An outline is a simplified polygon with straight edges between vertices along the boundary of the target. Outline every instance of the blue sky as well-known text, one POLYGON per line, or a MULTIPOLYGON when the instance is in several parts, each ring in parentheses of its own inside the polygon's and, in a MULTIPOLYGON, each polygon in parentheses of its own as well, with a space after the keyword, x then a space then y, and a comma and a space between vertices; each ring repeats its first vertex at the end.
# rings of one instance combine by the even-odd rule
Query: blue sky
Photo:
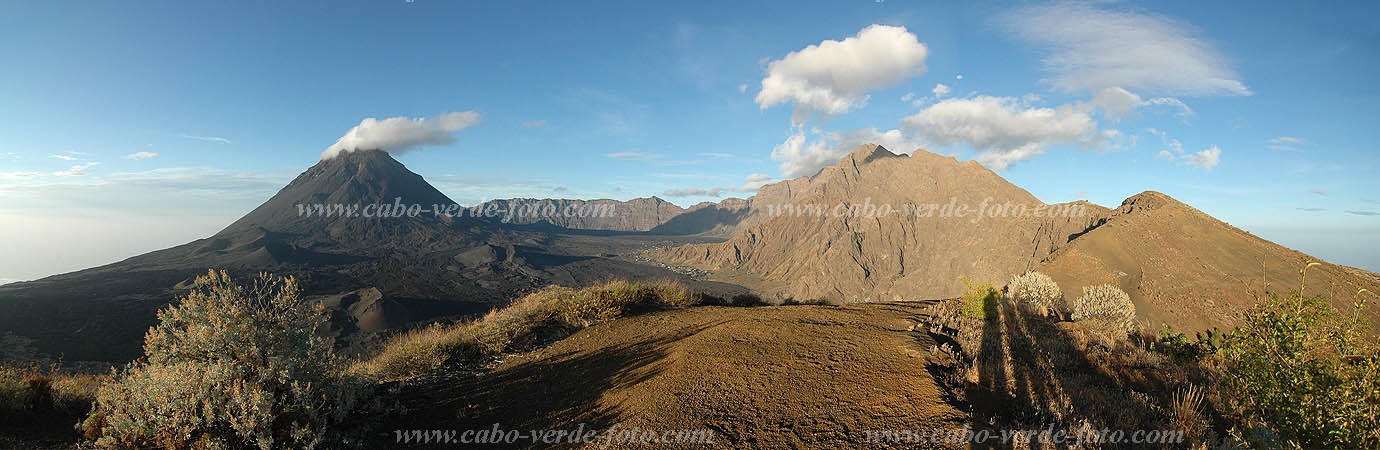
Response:
POLYGON ((350 2, 6 3, 0 6, 0 258, 0 281, 33 278, 89 267, 208 236, 263 201, 366 118, 428 118, 450 113, 470 113, 427 144, 396 156, 462 204, 507 197, 629 198, 658 195, 680 204, 751 194, 754 185, 810 171, 862 141, 879 141, 898 152, 918 147, 983 162, 1048 203, 1084 198, 1110 207, 1147 188, 1164 192, 1243 229, 1334 262, 1380 271, 1379 121, 1380 4, 1318 7, 1305 3, 1264 2, 1247 7, 1223 2, 933 4, 901 1, 793 2, 459 2, 399 1, 350 2))

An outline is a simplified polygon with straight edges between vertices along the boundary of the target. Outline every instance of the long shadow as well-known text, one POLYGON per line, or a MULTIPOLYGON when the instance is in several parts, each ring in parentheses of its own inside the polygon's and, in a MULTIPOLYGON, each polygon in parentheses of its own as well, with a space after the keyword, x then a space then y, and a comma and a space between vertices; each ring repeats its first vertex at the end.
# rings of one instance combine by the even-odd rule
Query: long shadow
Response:
MULTIPOLYGON (((974 390, 969 393, 972 404, 972 426, 975 431, 987 429, 997 434, 1005 430, 1069 429, 1084 421, 1094 429, 1125 430, 1127 434, 1137 430, 1168 429, 1157 414, 1146 411, 1129 397, 1132 392, 1164 392, 1164 386, 1155 384, 1156 377, 1148 377, 1132 368, 1098 363, 1084 352, 1097 347, 1081 345, 1074 336, 1050 319, 1029 312, 1008 301, 997 301, 987 307, 987 318, 978 355, 979 380, 974 390)), ((974 443, 973 448, 990 449, 1044 448, 1046 444, 1059 448, 1074 448, 1073 442, 1043 443, 1033 440, 1023 444, 995 439, 974 443)), ((1134 445, 1102 445, 1095 448, 1133 448, 1134 445)))
MULTIPOLYGON (((598 402, 605 392, 642 383, 661 373, 667 345, 716 325, 711 323, 655 339, 641 340, 585 353, 567 351, 520 363, 491 372, 477 374, 454 371, 406 388, 400 394, 405 412, 385 420, 370 448, 456 448, 454 443, 446 445, 398 444, 395 430, 490 430, 496 426, 504 431, 518 430, 526 436, 533 430, 604 430, 626 419, 616 410, 598 402)), ((487 444, 485 448, 538 448, 567 445, 535 444, 529 438, 509 444, 487 444)))

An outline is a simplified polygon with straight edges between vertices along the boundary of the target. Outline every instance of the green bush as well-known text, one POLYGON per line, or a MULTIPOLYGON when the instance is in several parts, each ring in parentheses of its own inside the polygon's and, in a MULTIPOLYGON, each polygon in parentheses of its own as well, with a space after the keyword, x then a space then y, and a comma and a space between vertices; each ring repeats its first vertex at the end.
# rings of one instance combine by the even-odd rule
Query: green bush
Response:
POLYGON ((1123 338, 1134 329, 1135 307, 1127 294, 1115 286, 1109 285, 1096 285, 1084 287, 1082 295, 1074 302, 1071 308, 1071 319, 1077 322, 1082 322, 1093 330, 1104 334, 1108 337, 1119 339, 1123 338))
POLYGON ((132 364, 98 390, 94 407, 83 426, 87 435, 96 438, 95 445, 104 448, 220 449, 236 448, 283 449, 340 448, 350 443, 341 426, 370 390, 366 381, 343 374, 346 361, 332 353, 332 342, 316 333, 327 321, 321 306, 301 299, 295 280, 264 274, 251 285, 236 284, 227 273, 213 271, 196 279, 192 291, 178 303, 158 312, 159 322, 145 336, 145 358, 132 364))
POLYGON ((1173 357, 1180 362, 1198 361, 1205 357, 1217 354, 1225 344, 1228 334, 1214 327, 1205 331, 1196 333, 1194 338, 1189 338, 1185 333, 1176 331, 1166 324, 1154 343, 1154 349, 1173 357))
POLYGON ((1228 369, 1224 370, 1231 409, 1241 411, 1249 425, 1262 425, 1276 432, 1280 438, 1306 448, 1380 448, 1380 352, 1363 319, 1357 313, 1347 317, 1335 310, 1326 298, 1295 295, 1269 296, 1246 312, 1241 327, 1231 334, 1223 351, 1228 369))
POLYGON ((996 302, 999 298, 999 293, 990 282, 979 282, 966 276, 959 279, 965 285, 965 289, 960 298, 961 310, 964 315, 969 317, 983 319, 987 318, 996 311, 996 302))
POLYGON ((1017 304, 1042 316, 1053 314, 1063 316, 1068 314, 1067 307, 1064 303, 1062 293, 1056 282, 1047 275, 1037 272, 1028 272, 1013 278, 1007 286, 1008 294, 1017 304))

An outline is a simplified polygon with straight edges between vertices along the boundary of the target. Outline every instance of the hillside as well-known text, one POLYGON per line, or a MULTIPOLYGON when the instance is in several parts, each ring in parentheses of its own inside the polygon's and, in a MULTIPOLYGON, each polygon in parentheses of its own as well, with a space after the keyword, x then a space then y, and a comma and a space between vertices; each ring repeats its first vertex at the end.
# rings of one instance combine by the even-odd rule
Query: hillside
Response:
POLYGON ((1086 203, 1076 204, 1086 212, 1082 217, 982 217, 942 217, 940 212, 923 213, 922 206, 1002 204, 1007 202, 1033 208, 1046 204, 974 162, 962 162, 918 149, 912 156, 898 155, 876 145, 864 145, 814 176, 765 185, 749 202, 749 211, 726 243, 690 245, 651 253, 655 259, 721 272, 740 281, 776 297, 804 299, 827 298, 852 302, 948 298, 956 295, 961 288, 960 275, 999 281, 1034 267, 1045 256, 1097 223, 1105 209, 1086 203), (833 210, 885 205, 893 210, 891 214, 834 214, 833 210), (797 208, 820 206, 826 210, 823 214, 803 213, 797 208))
MULTIPOLYGON (((1149 191, 1127 198, 1104 223, 1055 252, 1038 268, 1059 283, 1067 299, 1076 297, 1085 285, 1113 283, 1129 294, 1137 305, 1138 315, 1155 327, 1165 323, 1186 331, 1235 326, 1239 313, 1256 302, 1256 296, 1267 293, 1286 294, 1300 288, 1300 269, 1318 259, 1247 233, 1159 192, 1149 191)), ((1307 271, 1305 292, 1311 295, 1327 295, 1344 311, 1350 311, 1359 289, 1367 289, 1371 300, 1367 311, 1372 323, 1380 323, 1380 303, 1372 296, 1380 290, 1380 276, 1363 270, 1323 262, 1307 271)))

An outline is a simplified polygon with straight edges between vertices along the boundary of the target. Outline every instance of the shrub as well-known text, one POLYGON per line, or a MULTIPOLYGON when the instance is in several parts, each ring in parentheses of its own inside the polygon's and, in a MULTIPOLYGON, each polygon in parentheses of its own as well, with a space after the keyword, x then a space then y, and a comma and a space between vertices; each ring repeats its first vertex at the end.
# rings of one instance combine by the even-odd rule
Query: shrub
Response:
POLYGON ((1269 296, 1246 312, 1241 326, 1229 336, 1223 352, 1227 368, 1224 372, 1231 409, 1242 411, 1248 424, 1266 426, 1284 439, 1304 448, 1380 448, 1380 352, 1363 319, 1357 313, 1347 317, 1335 310, 1326 298, 1302 296, 1297 293, 1287 296, 1269 296))
POLYGON ((1071 319, 1078 322, 1083 322, 1095 331, 1103 333, 1110 337, 1119 339, 1125 337, 1134 328, 1135 308, 1128 295, 1117 287, 1110 285, 1085 286, 1082 295, 1075 301, 1071 308, 1071 319))
POLYGON ((990 282, 978 282, 968 277, 960 277, 960 281, 966 286, 964 292, 960 297, 962 313, 969 317, 983 319, 989 317, 989 313, 994 313, 996 308, 996 302, 999 297, 999 293, 990 282))
POLYGON ((650 310, 698 305, 701 298, 682 284, 674 282, 639 283, 619 280, 580 289, 551 286, 524 296, 504 308, 494 310, 477 320, 449 325, 434 325, 394 337, 375 357, 355 365, 354 371, 383 380, 394 380, 429 375, 447 364, 481 365, 504 353, 530 350, 566 336, 579 329, 613 318, 650 310))
POLYGON ((1065 317, 1068 313, 1067 307, 1064 303, 1062 293, 1058 285, 1047 275, 1037 272, 1028 272, 1015 277, 1008 284, 1008 295, 1019 305, 1044 316, 1055 314, 1065 317))
POLYGON ((250 286, 235 283, 227 273, 213 271, 196 279, 191 292, 178 303, 158 312, 159 322, 145 335, 145 355, 99 389, 94 407, 83 426, 87 435, 95 437, 97 447, 118 448, 210 449, 215 448, 303 449, 346 446, 350 441, 339 428, 368 391, 365 381, 342 374, 345 361, 333 354, 331 341, 316 334, 327 318, 320 306, 301 299, 295 280, 263 274, 250 286))
POLYGON ((1153 349, 1173 357, 1176 361, 1183 362, 1199 361, 1205 357, 1217 354, 1227 338, 1228 334, 1215 327, 1195 334, 1195 338, 1191 339, 1183 332, 1177 332, 1166 323, 1163 330, 1153 342, 1153 349))

